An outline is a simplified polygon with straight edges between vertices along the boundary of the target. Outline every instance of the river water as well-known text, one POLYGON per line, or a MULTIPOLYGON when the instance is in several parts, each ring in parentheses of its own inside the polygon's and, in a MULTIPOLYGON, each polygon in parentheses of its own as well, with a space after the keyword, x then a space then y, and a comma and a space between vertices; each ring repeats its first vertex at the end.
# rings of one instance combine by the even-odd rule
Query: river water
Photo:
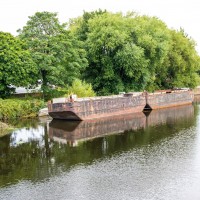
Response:
POLYGON ((200 198, 200 105, 196 103, 193 105, 184 106, 131 115, 91 121, 75 122, 58 121, 45 118, 32 120, 20 121, 15 124, 20 127, 9 135, 0 138, 0 200, 52 200, 56 199, 67 200, 152 200, 196 200, 200 198))

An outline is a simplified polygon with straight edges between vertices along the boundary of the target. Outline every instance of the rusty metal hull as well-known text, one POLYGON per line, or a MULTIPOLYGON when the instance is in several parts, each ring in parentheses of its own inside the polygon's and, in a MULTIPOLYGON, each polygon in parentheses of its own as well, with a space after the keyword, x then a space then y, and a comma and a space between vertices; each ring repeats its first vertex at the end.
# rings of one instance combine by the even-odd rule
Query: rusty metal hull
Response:
POLYGON ((147 107, 153 110, 156 109, 166 108, 171 107, 185 105, 190 104, 192 103, 194 99, 194 95, 192 91, 174 91, 170 93, 151 93, 147 93, 146 99, 147 107))
POLYGON ((110 96, 102 98, 92 99, 85 100, 72 102, 56 103, 48 103, 48 111, 50 116, 55 119, 77 120, 84 120, 115 116, 117 115, 121 115, 133 113, 142 112, 146 104, 146 98, 144 94, 139 94, 141 95, 132 96, 114 97, 110 96))

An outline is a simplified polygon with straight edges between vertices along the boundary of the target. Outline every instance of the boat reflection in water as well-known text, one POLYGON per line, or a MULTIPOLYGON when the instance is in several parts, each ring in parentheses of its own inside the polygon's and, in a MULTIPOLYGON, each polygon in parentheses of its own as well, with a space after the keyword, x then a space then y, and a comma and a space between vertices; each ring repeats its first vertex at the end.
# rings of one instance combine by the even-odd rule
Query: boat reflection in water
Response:
POLYGON ((56 141, 69 144, 73 146, 77 145, 79 141, 91 139, 95 137, 102 137, 109 134, 115 134, 125 132, 123 131, 136 130, 142 128, 144 128, 146 123, 146 117, 143 112, 142 112, 130 115, 117 116, 108 118, 94 119, 96 120, 77 121, 55 120, 55 119, 50 122, 49 127, 49 137, 56 141))
POLYGON ((200 93, 199 95, 195 95, 194 97, 194 101, 193 102, 198 104, 199 102, 200 104, 200 93))
POLYGON ((187 106, 182 106, 150 111, 152 112, 145 112, 145 115, 143 112, 130 115, 117 116, 110 118, 106 118, 84 121, 76 121, 56 120, 52 120, 49 125, 49 137, 55 141, 67 144, 71 146, 77 146, 78 142, 91 139, 97 137, 102 137, 106 135, 122 133, 126 131, 136 130, 140 129, 144 129, 147 127, 160 125, 169 123, 172 124, 177 123, 183 119, 191 119, 194 115, 194 109, 193 105, 185 105, 187 106))
POLYGON ((152 126, 160 125, 165 124, 174 124, 179 122, 184 119, 184 120, 191 119, 194 115, 194 106, 192 105, 187 105, 183 106, 180 106, 168 108, 157 110, 152 110, 148 117, 147 115, 146 125, 147 127, 152 126))

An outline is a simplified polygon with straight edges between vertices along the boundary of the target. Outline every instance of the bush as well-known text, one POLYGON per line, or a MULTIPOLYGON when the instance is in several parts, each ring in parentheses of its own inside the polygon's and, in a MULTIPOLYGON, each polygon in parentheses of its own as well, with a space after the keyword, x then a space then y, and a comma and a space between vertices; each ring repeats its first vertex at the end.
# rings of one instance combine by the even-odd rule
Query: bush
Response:
POLYGON ((37 116, 38 112, 41 108, 45 107, 45 105, 44 101, 37 99, 28 100, 14 99, 6 99, 4 100, 0 99, 0 120, 4 120, 3 121, 10 119, 19 118, 24 118, 33 117, 37 116))
POLYGON ((92 85, 78 79, 77 79, 73 81, 72 86, 68 88, 68 92, 66 96, 68 96, 72 94, 76 94, 79 97, 91 97, 96 96, 96 95, 92 88, 92 85))

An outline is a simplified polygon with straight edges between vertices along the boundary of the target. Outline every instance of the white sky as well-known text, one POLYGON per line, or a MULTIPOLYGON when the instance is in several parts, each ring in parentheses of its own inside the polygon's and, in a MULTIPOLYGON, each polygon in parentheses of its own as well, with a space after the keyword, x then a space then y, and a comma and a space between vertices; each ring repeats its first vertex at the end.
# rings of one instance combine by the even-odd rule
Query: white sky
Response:
POLYGON ((196 41, 197 45, 197 50, 200 56, 200 30, 199 26, 200 18, 200 0, 74 0, 70 1, 66 0, 0 0, 0 31, 9 32, 16 36, 16 30, 23 27, 28 20, 28 16, 32 16, 38 11, 44 11, 57 12, 60 22, 67 22, 69 18, 77 17, 82 15, 84 11, 93 11, 99 9, 105 9, 112 12, 119 12, 135 11, 143 15, 156 16, 167 24, 169 28, 179 29, 181 26, 185 31, 186 33, 196 41))

